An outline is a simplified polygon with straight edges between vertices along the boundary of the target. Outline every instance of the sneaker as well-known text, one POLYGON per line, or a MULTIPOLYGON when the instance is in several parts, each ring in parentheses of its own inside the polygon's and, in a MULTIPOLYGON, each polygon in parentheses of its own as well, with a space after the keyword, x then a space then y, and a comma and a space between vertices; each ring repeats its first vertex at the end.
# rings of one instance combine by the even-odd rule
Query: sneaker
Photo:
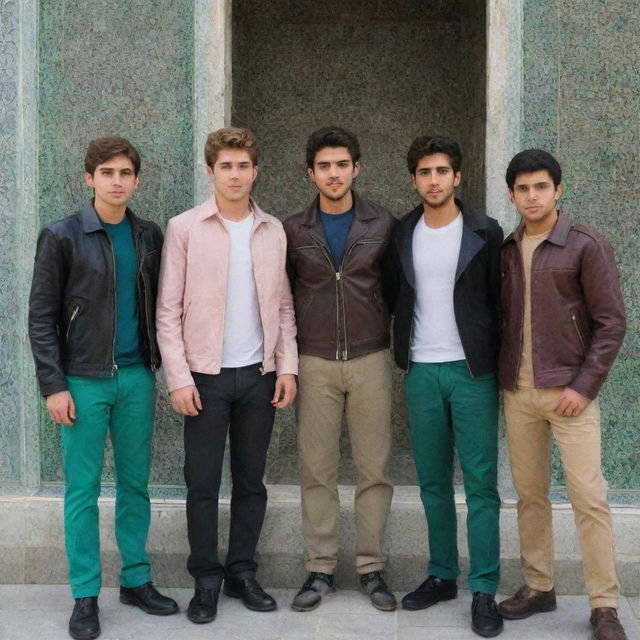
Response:
POLYGON ((310 572, 306 580, 292 602, 291 607, 293 610, 303 612, 315 609, 321 602, 323 597, 329 593, 335 592, 335 583, 333 575, 320 572, 310 572))
POLYGON ((397 607, 397 602, 395 597, 388 586, 385 582, 381 572, 374 571, 360 575, 360 589, 363 594, 368 595, 374 607, 383 611, 394 611, 397 607))

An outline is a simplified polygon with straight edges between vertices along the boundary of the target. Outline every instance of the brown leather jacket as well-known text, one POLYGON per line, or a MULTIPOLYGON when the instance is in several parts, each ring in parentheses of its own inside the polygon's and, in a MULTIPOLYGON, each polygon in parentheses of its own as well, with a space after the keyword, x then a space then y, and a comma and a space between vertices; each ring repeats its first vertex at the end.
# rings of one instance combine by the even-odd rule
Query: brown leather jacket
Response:
MULTIPOLYGON (((566 386, 591 399, 595 399, 611 368, 622 343, 626 327, 625 311, 612 247, 604 237, 592 228, 577 224, 561 212, 549 236, 536 250, 533 257, 531 291, 534 384, 536 388, 566 386)), ((501 257, 502 282, 501 295, 503 319, 502 341, 499 362, 499 383, 505 389, 515 391, 523 338, 524 275, 520 243, 524 232, 524 223, 504 241, 501 257)))
POLYGON ((362 200, 353 192, 354 218, 347 238, 343 260, 338 269, 334 266, 318 210, 318 198, 306 209, 288 218, 284 223, 288 242, 287 267, 294 297, 299 353, 335 360, 347 360, 386 348, 390 342, 389 332, 390 314, 382 294, 381 263, 385 255, 395 221, 391 214, 382 207, 362 200))

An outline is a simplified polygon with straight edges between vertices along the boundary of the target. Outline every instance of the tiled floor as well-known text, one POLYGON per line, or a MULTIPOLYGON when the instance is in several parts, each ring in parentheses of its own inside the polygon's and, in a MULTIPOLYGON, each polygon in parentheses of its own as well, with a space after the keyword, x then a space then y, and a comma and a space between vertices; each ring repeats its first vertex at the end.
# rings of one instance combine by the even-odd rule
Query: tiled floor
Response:
MULTIPOLYGON (((117 589, 103 589, 100 599, 102 633, 101 640, 424 640, 478 640, 469 627, 470 593, 462 590, 457 600, 439 604, 425 611, 384 613, 374 610, 365 597, 354 591, 340 591, 330 596, 316 611, 298 614, 289 609, 289 603, 296 591, 279 589, 269 590, 279 602, 279 610, 272 613, 255 613, 244 608, 240 602, 221 595, 216 619, 212 624, 194 625, 183 614, 192 592, 185 589, 162 589, 163 593, 173 596, 180 604, 181 613, 165 618, 155 618, 145 614, 138 609, 119 604, 117 589)), ((73 602, 67 586, 0 585, 0 640, 68 640, 66 628, 73 602)), ((527 620, 505 623, 505 631, 500 637, 506 640, 578 640, 591 638, 587 601, 584 596, 561 596, 557 612, 538 615, 527 620)), ((629 640, 640 640, 640 598, 628 598, 620 602, 620 617, 626 629, 629 640)))

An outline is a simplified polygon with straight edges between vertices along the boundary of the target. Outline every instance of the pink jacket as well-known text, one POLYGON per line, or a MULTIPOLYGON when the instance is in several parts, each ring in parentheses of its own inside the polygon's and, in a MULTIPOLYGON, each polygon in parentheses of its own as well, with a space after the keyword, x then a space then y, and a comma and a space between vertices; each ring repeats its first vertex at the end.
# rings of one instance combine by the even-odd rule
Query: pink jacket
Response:
MULTIPOLYGON (((161 264, 156 319, 157 336, 169 391, 195 384, 190 371, 208 374, 220 373, 222 359, 229 245, 229 238, 213 196, 203 204, 172 218, 167 226, 161 264)), ((263 373, 271 372, 297 374, 298 360, 293 302, 285 267, 286 255, 286 238, 281 221, 263 212, 252 199, 255 222, 252 230, 251 249, 264 341, 263 373)))

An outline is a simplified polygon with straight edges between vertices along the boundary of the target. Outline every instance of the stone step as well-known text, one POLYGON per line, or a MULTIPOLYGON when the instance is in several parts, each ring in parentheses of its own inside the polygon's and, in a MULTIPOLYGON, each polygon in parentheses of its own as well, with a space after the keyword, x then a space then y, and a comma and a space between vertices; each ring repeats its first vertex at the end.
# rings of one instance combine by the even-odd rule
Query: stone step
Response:
MULTIPOLYGON (((60 497, 36 497, 18 495, 0 497, 0 583, 25 583, 58 584, 67 582, 67 572, 62 522, 63 503, 60 497)), ((269 504, 258 551, 259 577, 263 584, 278 588, 294 588, 305 579, 304 552, 298 486, 273 485, 269 487, 269 504)), ((387 573, 390 584, 398 591, 408 591, 424 579, 427 560, 427 529, 417 486, 396 487, 386 533, 387 573)), ((188 551, 184 500, 152 500, 152 523, 147 547, 153 561, 154 579, 160 585, 175 587, 191 587, 192 579, 184 568, 188 551)), ((636 596, 640 591, 640 507, 613 506, 617 565, 623 593, 636 596)), ((585 593, 578 546, 571 508, 565 504, 553 504, 556 552, 556 590, 564 595, 585 593)), ((341 512, 339 564, 335 579, 342 588, 357 588, 354 567, 355 532, 353 514, 354 487, 340 487, 341 512)), ((522 585, 520 567, 515 502, 505 502, 501 511, 502 592, 508 593, 522 585)), ((119 558, 113 532, 114 498, 101 498, 99 502, 103 564, 103 585, 117 586, 119 558)), ((463 496, 456 496, 458 519, 458 544, 462 573, 459 584, 465 587, 468 564, 465 521, 466 511, 463 496)), ((224 498, 220 505, 220 545, 222 558, 227 544, 229 517, 229 500, 224 498)))

